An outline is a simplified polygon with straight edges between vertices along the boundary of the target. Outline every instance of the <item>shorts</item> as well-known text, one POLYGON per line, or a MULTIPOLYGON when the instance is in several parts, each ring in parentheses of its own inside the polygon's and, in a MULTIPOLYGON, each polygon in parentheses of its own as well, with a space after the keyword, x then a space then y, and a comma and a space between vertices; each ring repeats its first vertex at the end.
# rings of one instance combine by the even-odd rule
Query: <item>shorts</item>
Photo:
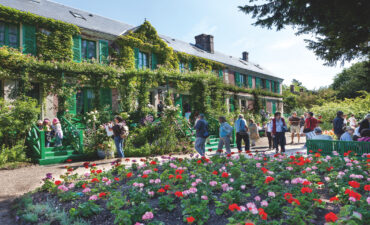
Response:
POLYGON ((291 126, 290 129, 291 133, 295 133, 299 134, 300 132, 300 128, 297 124, 297 126, 291 126))

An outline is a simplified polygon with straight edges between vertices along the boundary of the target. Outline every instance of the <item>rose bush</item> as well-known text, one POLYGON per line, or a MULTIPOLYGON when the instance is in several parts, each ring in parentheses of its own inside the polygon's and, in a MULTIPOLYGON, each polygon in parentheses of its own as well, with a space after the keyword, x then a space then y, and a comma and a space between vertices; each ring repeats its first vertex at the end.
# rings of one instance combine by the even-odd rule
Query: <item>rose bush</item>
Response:
POLYGON ((49 173, 44 179, 43 187, 29 197, 27 203, 20 204, 17 215, 20 223, 53 223, 50 218, 59 219, 50 216, 44 212, 39 214, 31 210, 46 202, 69 215, 75 223, 89 222, 93 224, 203 224, 320 224, 328 223, 345 224, 365 224, 370 220, 369 203, 370 205, 369 167, 370 155, 363 155, 360 160, 350 152, 343 158, 336 156, 322 156, 319 151, 307 156, 298 155, 290 156, 277 154, 272 156, 263 155, 241 154, 216 155, 209 158, 200 158, 196 156, 188 159, 163 156, 159 159, 144 159, 134 163, 127 169, 122 161, 115 161, 109 171, 100 170, 96 165, 86 162, 82 165, 87 170, 84 175, 76 175, 72 167, 66 167, 67 173, 59 178, 54 178, 49 173))

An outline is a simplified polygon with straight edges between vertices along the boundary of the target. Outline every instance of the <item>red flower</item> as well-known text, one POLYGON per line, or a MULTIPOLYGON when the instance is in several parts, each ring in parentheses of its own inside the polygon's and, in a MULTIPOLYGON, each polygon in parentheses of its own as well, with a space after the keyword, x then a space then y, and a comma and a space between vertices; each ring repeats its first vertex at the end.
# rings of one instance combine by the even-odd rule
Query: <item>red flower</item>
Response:
POLYGON ((71 161, 72 163, 72 159, 67 159, 66 162, 70 163, 71 161))
POLYGON ((107 194, 105 192, 101 192, 100 194, 99 192, 99 198, 102 198, 106 196, 107 194))
POLYGON ((195 218, 191 216, 189 217, 186 218, 186 219, 188 223, 193 223, 195 220, 195 218))
POLYGON ((217 152, 222 153, 224 151, 222 149, 218 149, 217 152))
POLYGON ((235 210, 240 211, 241 209, 238 205, 234 203, 234 204, 229 205, 229 209, 230 211, 234 211, 235 210))
POLYGON ((263 208, 259 208, 259 210, 258 208, 259 214, 263 220, 267 220, 267 214, 264 210, 263 208))
POLYGON ((214 175, 218 175, 218 172, 217 171, 213 171, 212 174, 214 175))
POLYGON ((326 222, 333 222, 337 221, 338 217, 333 212, 329 212, 329 213, 325 215, 325 218, 326 222))
POLYGON ((156 172, 159 170, 156 168, 154 168, 153 171, 156 172))
POLYGON ((245 223, 245 225, 255 225, 252 223, 245 223))
POLYGON ((82 183, 82 188, 85 189, 87 185, 85 182, 83 185, 82 183))
POLYGON ((365 191, 370 191, 370 185, 365 185, 364 188, 365 191))
POLYGON ((93 167, 97 166, 96 165, 96 163, 94 163, 90 166, 93 167))
POLYGON ((89 167, 90 162, 84 162, 83 165, 86 169, 89 167))
POLYGON ((98 170, 96 170, 97 175, 98 174, 102 173, 102 170, 100 169, 98 170))
POLYGON ((127 179, 128 178, 132 177, 133 173, 132 175, 132 172, 130 172, 126 174, 127 179))
POLYGON ((270 176, 267 176, 264 183, 268 184, 269 183, 275 180, 274 179, 274 178, 270 176))
POLYGON ((182 179, 182 176, 180 175, 176 175, 176 179, 182 179))
POLYGON ((140 177, 145 178, 149 177, 148 176, 147 174, 144 174, 140 177))
POLYGON ((333 166, 329 167, 326 168, 327 171, 331 171, 333 168, 333 166))
POLYGON ((99 179, 95 178, 94 177, 91 181, 91 183, 95 183, 93 182, 99 183, 100 182, 99 179))
POLYGON ((72 172, 73 170, 73 168, 68 168, 67 170, 68 172, 72 172))
POLYGON ((295 202, 297 205, 301 205, 298 199, 292 198, 291 200, 293 201, 289 203, 295 202))
POLYGON ((308 187, 302 187, 301 190, 302 194, 308 193, 312 193, 312 189, 311 189, 308 187))
POLYGON ((337 201, 339 201, 339 198, 336 196, 330 198, 330 202, 337 201))
POLYGON ((158 163, 155 161, 151 161, 150 164, 152 165, 156 165, 158 163))
POLYGON ((351 187, 355 188, 359 188, 360 187, 360 183, 359 183, 355 181, 349 181, 348 183, 351 187))
POLYGON ((120 179, 118 177, 114 177, 114 180, 119 181, 120 179))
POLYGON ((325 183, 321 182, 317 182, 318 185, 323 185, 325 183))
POLYGON ((292 198, 292 194, 290 193, 286 193, 285 192, 284 197, 286 200, 292 198))
POLYGON ((209 152, 213 152, 212 151, 211 147, 210 149, 208 149, 209 152))
POLYGON ((261 170, 262 170, 264 174, 268 172, 268 171, 269 170, 264 167, 262 167, 261 170))
POLYGON ((223 178, 228 178, 229 176, 230 175, 226 172, 223 172, 222 175, 223 178))
POLYGON ((182 192, 180 191, 176 191, 175 194, 176 196, 180 198, 180 197, 184 197, 182 192))
POLYGON ((62 182, 59 180, 57 180, 53 183, 55 183, 55 185, 59 186, 62 182))
POLYGON ((175 172, 175 174, 180 174, 180 175, 184 173, 184 170, 180 169, 177 169, 175 172))
POLYGON ((320 199, 312 199, 315 201, 321 204, 322 202, 322 200, 320 199))
POLYGON ((322 149, 318 149, 318 152, 322 152, 322 149))
POLYGON ((202 161, 200 160, 198 160, 197 163, 198 164, 202 163, 202 161))
POLYGON ((160 193, 164 193, 165 191, 165 189, 161 188, 156 192, 160 193))
POLYGON ((226 155, 228 158, 232 156, 231 155, 230 153, 226 155))
POLYGON ((305 174, 307 172, 304 170, 300 173, 305 174))
POLYGON ((97 172, 95 170, 91 170, 91 173, 95 174, 93 173, 97 172))
POLYGON ((313 153, 313 151, 311 150, 309 150, 309 153, 313 153))
POLYGON ((301 184, 307 186, 311 184, 311 182, 307 181, 305 181, 301 184))
POLYGON ((170 189, 170 185, 165 185, 164 188, 165 190, 169 190, 170 189))
POLYGON ((319 153, 315 153, 314 156, 318 158, 319 157, 322 155, 319 153))
POLYGON ((169 175, 169 177, 167 178, 171 179, 175 176, 173 175, 169 175))
POLYGON ((125 161, 127 161, 127 162, 131 160, 128 158, 126 158, 125 161))
POLYGON ((361 194, 358 193, 349 189, 346 189, 345 194, 348 194, 350 198, 351 197, 352 197, 356 199, 356 200, 360 200, 361 198, 361 194))

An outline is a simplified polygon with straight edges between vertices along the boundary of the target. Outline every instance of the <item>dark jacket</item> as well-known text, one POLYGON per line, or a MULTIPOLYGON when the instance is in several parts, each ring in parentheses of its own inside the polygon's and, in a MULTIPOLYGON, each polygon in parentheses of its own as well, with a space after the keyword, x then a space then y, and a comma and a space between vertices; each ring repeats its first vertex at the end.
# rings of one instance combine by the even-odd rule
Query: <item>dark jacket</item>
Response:
POLYGON ((336 117, 333 121, 333 126, 335 135, 336 134, 340 134, 344 133, 343 129, 344 123, 344 119, 341 117, 336 117))
POLYGON ((205 133, 208 132, 208 123, 203 119, 201 119, 196 122, 198 123, 196 123, 194 128, 196 129, 196 137, 206 138, 205 137, 205 133))
POLYGON ((359 132, 361 135, 361 131, 364 129, 369 129, 370 128, 370 124, 368 120, 366 119, 365 119, 361 121, 360 124, 359 132))

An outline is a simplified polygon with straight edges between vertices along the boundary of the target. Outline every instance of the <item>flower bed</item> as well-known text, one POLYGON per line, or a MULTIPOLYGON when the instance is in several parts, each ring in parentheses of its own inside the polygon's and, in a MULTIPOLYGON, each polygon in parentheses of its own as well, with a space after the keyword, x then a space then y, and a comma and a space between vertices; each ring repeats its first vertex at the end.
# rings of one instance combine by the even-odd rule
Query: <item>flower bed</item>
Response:
POLYGON ((335 222, 339 224, 366 224, 370 219, 369 205, 370 201, 370 188, 368 175, 370 155, 364 156, 364 160, 358 162, 349 155, 343 159, 339 157, 322 156, 317 152, 306 157, 298 155, 289 157, 277 154, 273 156, 232 154, 225 156, 214 156, 210 158, 195 158, 188 159, 165 157, 160 160, 143 160, 133 163, 132 167, 127 168, 118 161, 114 162, 110 171, 101 171, 95 164, 85 163, 86 173, 80 176, 73 172, 74 168, 68 167, 65 175, 55 179, 48 173, 40 190, 21 199, 18 203, 17 217, 19 223, 82 224, 86 223, 97 224, 216 224, 323 224, 327 222, 335 222))

